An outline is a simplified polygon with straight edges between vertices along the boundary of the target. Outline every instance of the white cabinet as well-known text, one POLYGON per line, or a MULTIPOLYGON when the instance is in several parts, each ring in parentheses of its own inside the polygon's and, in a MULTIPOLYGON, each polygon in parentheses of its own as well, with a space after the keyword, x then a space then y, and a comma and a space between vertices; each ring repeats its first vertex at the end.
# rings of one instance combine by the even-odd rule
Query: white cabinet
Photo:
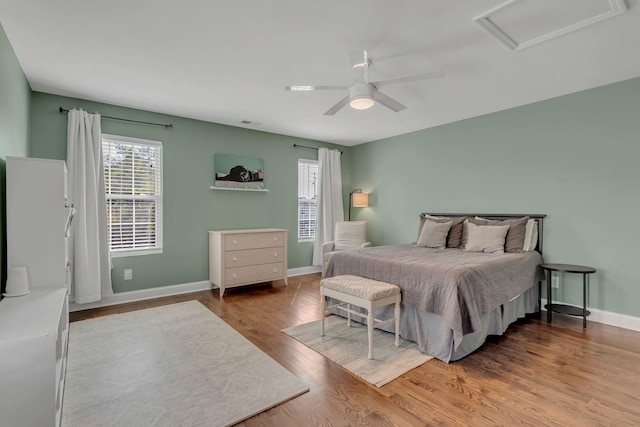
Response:
POLYGON ((226 288, 283 279, 287 286, 287 229, 248 229, 239 230, 209 231, 209 281, 215 287, 219 287, 221 298, 226 288))
POLYGON ((7 157, 6 167, 7 267, 27 267, 31 289, 44 287, 65 285, 66 281, 66 250, 65 227, 67 220, 67 212, 65 208, 66 186, 66 167, 64 161, 32 158, 7 157))
POLYGON ((60 426, 66 367, 69 324, 68 315, 68 301, 66 287, 57 289, 37 289, 22 297, 4 298, 0 303, 0 395, 0 424, 4 426, 37 427, 60 426))

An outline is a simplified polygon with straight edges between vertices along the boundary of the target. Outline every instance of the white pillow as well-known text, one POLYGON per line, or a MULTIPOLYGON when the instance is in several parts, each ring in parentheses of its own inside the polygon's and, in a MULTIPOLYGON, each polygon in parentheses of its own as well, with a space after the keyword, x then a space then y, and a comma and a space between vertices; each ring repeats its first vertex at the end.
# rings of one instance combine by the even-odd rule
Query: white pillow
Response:
POLYGON ((485 225, 479 226, 470 222, 467 223, 468 235, 467 242, 464 249, 466 251, 482 252, 503 254, 504 252, 505 237, 511 225, 505 225, 493 226, 485 225))
POLYGON ((445 248, 447 236, 453 222, 451 221, 439 223, 432 221, 425 221, 416 245, 418 246, 442 249, 445 248))
POLYGON ((538 238, 538 232, 537 221, 533 219, 529 219, 526 225, 525 238, 524 242, 523 251, 534 251, 536 247, 538 238))

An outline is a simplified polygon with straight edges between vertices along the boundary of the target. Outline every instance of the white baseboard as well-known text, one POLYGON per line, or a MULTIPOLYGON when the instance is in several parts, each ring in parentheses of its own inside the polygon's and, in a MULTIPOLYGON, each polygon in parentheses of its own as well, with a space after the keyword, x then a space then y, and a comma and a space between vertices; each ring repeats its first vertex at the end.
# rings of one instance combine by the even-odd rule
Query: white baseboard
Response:
POLYGON ((303 267, 288 269, 288 277, 298 276, 308 274, 317 273, 321 272, 321 266, 306 266, 308 267, 303 267))
MULTIPOLYGON (((85 304, 70 303, 69 308, 71 312, 132 302, 168 296, 207 290, 211 288, 210 283, 206 281, 197 282, 159 287, 132 291, 122 292, 109 296, 103 297, 101 301, 85 304)), ((321 266, 307 266, 309 267, 292 268, 287 271, 288 277, 291 277, 321 272, 321 266)))
MULTIPOLYGON (((588 321, 595 322, 631 330, 640 331, 640 317, 607 311, 589 307, 586 307, 591 314, 587 318, 588 321)), ((553 301, 552 304, 565 304, 565 303, 558 301, 553 301)), ((543 299, 542 305, 545 304, 546 299, 543 299)), ((546 311, 543 306, 542 310, 546 311)))
POLYGON ((618 313, 610 312, 593 308, 587 308, 592 314, 586 319, 593 321, 609 325, 637 331, 640 331, 640 317, 632 316, 618 313))
POLYGON ((70 312, 85 310, 89 309, 145 300, 167 296, 182 294, 211 289, 209 281, 202 281, 196 282, 152 288, 116 293, 111 296, 105 296, 98 302, 83 304, 70 303, 69 308, 70 312))

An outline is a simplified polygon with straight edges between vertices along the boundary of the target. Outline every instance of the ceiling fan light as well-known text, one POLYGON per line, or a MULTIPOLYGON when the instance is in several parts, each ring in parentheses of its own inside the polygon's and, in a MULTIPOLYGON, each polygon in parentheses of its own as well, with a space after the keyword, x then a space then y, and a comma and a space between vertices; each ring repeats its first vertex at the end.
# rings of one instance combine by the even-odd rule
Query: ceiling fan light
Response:
POLYGON ((363 110, 368 109, 374 106, 375 102, 374 97, 375 92, 375 88, 369 83, 358 82, 353 85, 349 88, 350 101, 349 103, 351 108, 359 110, 363 110))
POLYGON ((354 109, 361 110, 369 109, 370 108, 374 106, 375 102, 376 101, 372 98, 367 96, 362 96, 358 97, 355 97, 351 98, 350 103, 350 107, 354 109))

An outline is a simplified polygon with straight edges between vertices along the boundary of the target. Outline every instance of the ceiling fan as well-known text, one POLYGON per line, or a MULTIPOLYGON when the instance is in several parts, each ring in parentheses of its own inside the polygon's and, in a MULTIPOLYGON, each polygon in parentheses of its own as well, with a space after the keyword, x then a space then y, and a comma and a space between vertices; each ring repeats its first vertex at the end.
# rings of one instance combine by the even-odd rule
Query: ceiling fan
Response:
POLYGON ((382 105, 396 112, 406 109, 406 106, 378 90, 378 89, 389 85, 443 77, 444 73, 442 71, 430 72, 393 78, 374 82, 370 82, 368 75, 369 68, 372 62, 368 55, 366 49, 361 51, 352 51, 349 53, 354 79, 354 83, 350 86, 324 85, 296 85, 286 86, 285 90, 292 91, 335 90, 344 90, 348 89, 349 94, 343 98, 336 104, 324 113, 324 115, 333 115, 348 104, 354 109, 363 110, 373 107, 377 101, 382 105))

